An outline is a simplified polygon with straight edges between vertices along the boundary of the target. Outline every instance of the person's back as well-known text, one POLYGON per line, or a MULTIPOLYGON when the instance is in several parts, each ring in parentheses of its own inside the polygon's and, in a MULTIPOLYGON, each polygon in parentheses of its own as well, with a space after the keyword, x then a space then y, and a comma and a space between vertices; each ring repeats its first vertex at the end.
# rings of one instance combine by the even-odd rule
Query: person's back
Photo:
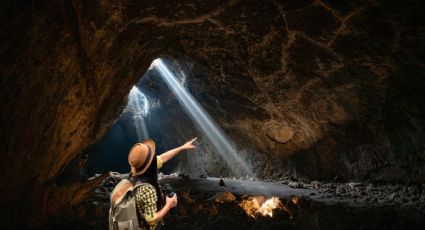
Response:
POLYGON ((135 191, 136 205, 138 211, 140 216, 141 216, 145 223, 144 227, 150 227, 150 229, 155 229, 158 223, 156 222, 155 221, 155 216, 157 212, 157 205, 158 197, 156 193, 156 191, 153 185, 149 184, 145 183, 147 184, 141 184, 143 185, 137 187, 135 191), (152 225, 147 224, 149 223, 153 223, 151 222, 155 223, 152 225))
POLYGON ((158 169, 161 168, 163 163, 167 162, 183 150, 196 148, 193 144, 196 138, 179 147, 168 151, 164 153, 160 156, 156 156, 155 149, 155 144, 152 140, 148 140, 142 143, 135 144, 131 149, 128 156, 128 161, 131 168, 131 172, 127 179, 122 180, 116 187, 111 195, 110 226, 110 230, 125 229, 155 229, 158 224, 171 209, 177 205, 177 198, 176 194, 172 193, 165 197, 165 205, 163 197, 158 181, 158 169))

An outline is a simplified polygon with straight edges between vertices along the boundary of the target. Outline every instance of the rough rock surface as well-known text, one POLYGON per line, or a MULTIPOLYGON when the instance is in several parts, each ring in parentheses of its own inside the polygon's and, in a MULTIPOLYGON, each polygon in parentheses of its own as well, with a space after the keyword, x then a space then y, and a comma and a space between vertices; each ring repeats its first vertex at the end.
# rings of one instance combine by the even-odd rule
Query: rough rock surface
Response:
MULTIPOLYGON (((308 229, 332 229, 336 226, 344 226, 344 229, 373 228, 381 229, 388 225, 392 229, 404 229, 407 225, 412 229, 421 229, 425 207, 425 193, 424 186, 376 185, 350 182, 346 183, 323 183, 316 181, 305 183, 285 180, 278 182, 270 182, 224 179, 228 185, 225 189, 217 184, 218 178, 206 179, 181 179, 177 173, 173 175, 162 175, 159 183, 170 183, 179 197, 178 208, 165 218, 166 229, 183 229, 187 228, 202 229, 210 225, 214 225, 215 219, 225 216, 242 223, 250 225, 249 229, 257 229, 264 224, 270 229, 272 225, 278 226, 284 223, 294 229, 302 229, 308 223, 308 229), (272 196, 276 196, 285 202, 287 213, 274 212, 273 218, 265 217, 253 221, 239 206, 240 202, 250 196, 262 196, 268 199, 272 196), (285 185, 280 184, 297 184, 295 189, 286 188, 292 191, 284 191, 285 185), (300 206, 291 206, 294 196, 301 202, 300 206), (281 187, 279 192, 271 187, 281 187)), ((94 195, 76 208, 73 215, 74 219, 62 219, 57 222, 69 221, 70 226, 77 226, 81 229, 106 228, 110 193, 114 187, 125 175, 113 173, 98 186, 94 195)))
POLYGON ((425 114, 424 53, 424 1, 395 1, 375 0, 337 1, 327 0, 295 1, 291 0, 259 1, 197 1, 193 2, 167 1, 14 1, 8 0, 1 3, 0 50, 1 99, 0 168, 3 178, 0 183, 0 206, 8 208, 13 201, 13 210, 2 214, 2 225, 9 226, 18 216, 35 224, 46 223, 47 217, 81 202, 83 198, 76 188, 91 189, 93 185, 84 185, 74 175, 85 161, 79 157, 83 150, 100 138, 111 126, 122 110, 127 93, 156 57, 189 58, 204 70, 204 78, 209 84, 198 90, 209 98, 214 98, 206 109, 223 117, 217 120, 230 136, 245 141, 246 145, 263 155, 264 159, 288 159, 281 166, 294 174, 315 179, 334 178, 399 182, 404 183, 424 183, 425 174, 424 133, 425 114))

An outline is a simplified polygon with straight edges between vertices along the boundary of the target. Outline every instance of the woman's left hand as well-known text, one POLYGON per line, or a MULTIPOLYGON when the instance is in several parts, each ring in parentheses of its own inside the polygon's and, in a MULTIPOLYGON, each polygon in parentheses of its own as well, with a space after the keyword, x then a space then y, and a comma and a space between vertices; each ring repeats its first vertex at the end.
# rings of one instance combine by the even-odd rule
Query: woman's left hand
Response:
POLYGON ((183 149, 193 149, 197 147, 193 144, 197 139, 198 138, 196 138, 193 139, 187 142, 181 146, 183 149))

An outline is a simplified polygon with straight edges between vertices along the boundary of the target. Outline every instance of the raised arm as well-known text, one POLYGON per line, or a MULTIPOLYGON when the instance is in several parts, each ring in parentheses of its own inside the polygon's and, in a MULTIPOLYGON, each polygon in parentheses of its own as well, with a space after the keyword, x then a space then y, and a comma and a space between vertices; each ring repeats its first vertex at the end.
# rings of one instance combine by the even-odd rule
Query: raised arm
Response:
POLYGON ((170 160, 182 151, 184 150, 193 149, 197 147, 193 144, 197 139, 198 138, 195 138, 178 147, 170 150, 160 155, 159 156, 162 162, 163 163, 164 163, 170 160))

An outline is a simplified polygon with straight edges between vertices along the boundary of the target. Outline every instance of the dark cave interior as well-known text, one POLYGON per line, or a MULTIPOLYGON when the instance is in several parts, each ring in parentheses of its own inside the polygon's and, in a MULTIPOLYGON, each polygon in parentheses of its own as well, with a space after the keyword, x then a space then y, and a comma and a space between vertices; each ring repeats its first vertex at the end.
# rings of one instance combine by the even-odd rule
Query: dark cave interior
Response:
POLYGON ((132 145, 148 138, 155 140, 158 155, 181 144, 193 137, 198 137, 196 150, 183 152, 161 169, 160 184, 171 183, 179 198, 179 206, 165 218, 164 229, 214 229, 221 228, 244 229, 424 229, 425 203, 425 6, 424 1, 352 0, 313 0, 147 1, 125 0, 63 1, 5 0, 0 3, 0 50, 1 100, 0 168, 3 178, 0 182, 0 229, 94 229, 106 228, 110 193, 129 170, 127 155, 132 145), (152 67, 153 60, 162 60, 185 92, 197 101, 190 106, 168 82, 163 73, 152 67), (269 201, 278 196, 272 216, 263 216, 259 210, 269 201), (236 148, 225 155, 220 146, 236 148), (192 112, 199 106, 208 116, 192 112), (221 143, 212 137, 215 133, 224 137, 221 143), (259 211, 250 216, 248 208, 259 211))

